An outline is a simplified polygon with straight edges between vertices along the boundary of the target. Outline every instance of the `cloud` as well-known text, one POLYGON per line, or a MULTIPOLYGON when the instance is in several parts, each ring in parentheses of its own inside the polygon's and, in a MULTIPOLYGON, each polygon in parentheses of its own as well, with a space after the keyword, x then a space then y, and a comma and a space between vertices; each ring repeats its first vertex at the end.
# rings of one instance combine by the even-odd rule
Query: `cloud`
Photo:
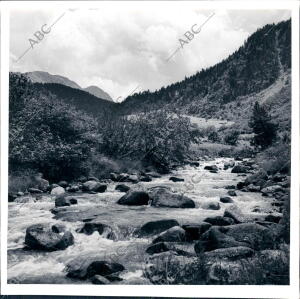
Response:
POLYGON ((202 28, 200 33, 194 34, 192 39, 185 44, 169 61, 165 60, 180 46, 179 38, 187 40, 185 34, 195 24, 199 27, 211 14, 213 10, 201 10, 196 1, 193 7, 170 3, 160 4, 153 2, 122 4, 115 2, 103 2, 100 6, 83 8, 71 7, 67 10, 43 8, 33 10, 23 9, 13 10, 11 14, 10 43, 10 50, 11 70, 22 72, 40 70, 68 77, 83 87, 95 84, 110 94, 114 98, 125 97, 139 84, 139 90, 154 90, 180 80, 214 64, 225 58, 241 46, 246 38, 256 30, 268 23, 278 22, 290 18, 290 12, 281 10, 265 11, 216 10, 214 15, 202 28), (34 38, 34 33, 40 29, 43 24, 51 24, 65 11, 65 15, 52 27, 50 32, 19 61, 13 62, 30 46, 28 38, 34 38))

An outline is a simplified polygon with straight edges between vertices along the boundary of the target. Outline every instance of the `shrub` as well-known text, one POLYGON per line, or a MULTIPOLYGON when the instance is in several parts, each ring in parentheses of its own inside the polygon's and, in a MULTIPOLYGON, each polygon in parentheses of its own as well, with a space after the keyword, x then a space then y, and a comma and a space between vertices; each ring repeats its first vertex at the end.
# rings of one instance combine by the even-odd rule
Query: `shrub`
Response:
POLYGON ((288 173, 289 175, 290 171, 290 145, 288 144, 277 144, 262 152, 257 155, 257 162, 260 166, 262 168, 269 174, 274 174, 278 172, 288 173))
POLYGON ((236 145, 238 141, 240 133, 238 130, 232 130, 234 131, 230 131, 225 135, 224 139, 224 143, 227 144, 232 145, 236 145))

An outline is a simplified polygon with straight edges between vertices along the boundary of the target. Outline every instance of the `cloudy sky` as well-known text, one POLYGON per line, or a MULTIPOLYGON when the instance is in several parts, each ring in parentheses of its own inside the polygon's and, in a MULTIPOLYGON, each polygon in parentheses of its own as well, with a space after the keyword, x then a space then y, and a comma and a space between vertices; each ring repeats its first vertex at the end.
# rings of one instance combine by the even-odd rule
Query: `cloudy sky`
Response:
POLYGON ((126 97, 133 90, 140 91, 149 89, 154 90, 185 78, 204 68, 213 65, 229 55, 241 46, 246 38, 259 28, 269 23, 275 23, 290 18, 290 12, 283 10, 242 11, 238 10, 201 10, 201 2, 194 2, 193 7, 183 5, 183 2, 169 3, 163 5, 157 2, 149 4, 141 2, 128 5, 123 5, 116 2, 103 3, 100 7, 41 9, 15 9, 11 11, 10 30, 10 70, 24 72, 39 70, 68 77, 83 87, 91 85, 96 85, 106 91, 115 99, 119 97, 126 97), (36 44, 19 60, 18 59, 30 46, 30 39, 38 40, 34 35, 45 23, 44 32, 55 21, 57 21, 40 42, 36 44), (191 31, 192 25, 195 32, 201 31, 189 40, 184 35, 187 31, 191 31), (180 46, 180 38, 183 45, 168 61, 168 59, 180 46))

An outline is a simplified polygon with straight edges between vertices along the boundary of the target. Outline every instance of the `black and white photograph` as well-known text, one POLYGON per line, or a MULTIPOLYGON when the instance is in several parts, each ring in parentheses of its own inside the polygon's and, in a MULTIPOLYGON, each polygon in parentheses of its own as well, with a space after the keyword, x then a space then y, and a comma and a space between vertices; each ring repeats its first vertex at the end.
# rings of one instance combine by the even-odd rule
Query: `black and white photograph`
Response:
POLYGON ((209 6, 211 2, 145 1, 61 2, 64 6, 30 4, 22 1, 9 8, 9 42, 6 46, 9 57, 7 97, 0 100, 7 108, 7 184, 1 204, 6 206, 5 250, 7 286, 29 285, 76 285, 96 287, 100 291, 107 286, 140 285, 155 286, 188 285, 199 286, 216 285, 291 286, 291 246, 298 243, 299 236, 291 234, 291 203, 294 199, 299 211, 299 197, 291 196, 293 173, 299 172, 297 159, 292 159, 292 151, 299 153, 293 132, 292 91, 296 71, 292 70, 292 37, 293 25, 292 8, 279 9, 270 5, 268 9, 253 5, 250 9, 231 5, 209 6))

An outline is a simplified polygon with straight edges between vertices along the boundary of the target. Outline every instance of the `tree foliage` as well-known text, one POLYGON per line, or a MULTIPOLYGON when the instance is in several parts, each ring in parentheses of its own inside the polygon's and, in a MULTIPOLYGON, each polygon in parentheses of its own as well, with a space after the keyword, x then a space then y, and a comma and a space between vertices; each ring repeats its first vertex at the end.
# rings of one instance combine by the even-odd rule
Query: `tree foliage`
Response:
POLYGON ((271 122, 271 118, 263 106, 260 106, 258 102, 255 102, 255 104, 253 108, 253 113, 250 119, 249 123, 249 127, 252 128, 254 134, 255 134, 253 139, 252 142, 253 145, 259 148, 264 149, 270 146, 275 141, 277 134, 277 125, 271 122))

